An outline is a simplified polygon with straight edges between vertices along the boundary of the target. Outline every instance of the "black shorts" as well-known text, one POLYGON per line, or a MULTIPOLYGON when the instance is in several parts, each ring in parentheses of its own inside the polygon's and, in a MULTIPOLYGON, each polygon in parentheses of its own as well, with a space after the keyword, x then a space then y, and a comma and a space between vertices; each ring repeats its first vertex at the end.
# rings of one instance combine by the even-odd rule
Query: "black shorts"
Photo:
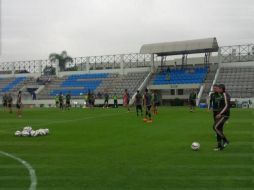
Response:
POLYGON ((142 110, 142 105, 136 105, 136 109, 139 110, 137 109, 142 110))
POLYGON ((190 100, 190 104, 191 106, 195 106, 196 104, 195 100, 190 100))
POLYGON ((7 107, 7 102, 4 102, 3 105, 5 107, 7 107))
POLYGON ((146 106, 147 111, 150 111, 151 109, 151 105, 147 105, 149 106, 146 106))
POLYGON ((21 104, 16 104, 16 108, 18 109, 21 109, 21 104))
POLYGON ((69 105, 70 105, 70 101, 66 101, 66 104, 69 105))
POLYGON ((159 106, 159 102, 156 102, 155 101, 154 106, 158 107, 156 106, 159 106))
POLYGON ((105 105, 107 103, 108 105, 108 101, 107 98, 104 102, 105 105))
POLYGON ((12 104, 8 103, 8 107, 11 108, 12 106, 12 104))

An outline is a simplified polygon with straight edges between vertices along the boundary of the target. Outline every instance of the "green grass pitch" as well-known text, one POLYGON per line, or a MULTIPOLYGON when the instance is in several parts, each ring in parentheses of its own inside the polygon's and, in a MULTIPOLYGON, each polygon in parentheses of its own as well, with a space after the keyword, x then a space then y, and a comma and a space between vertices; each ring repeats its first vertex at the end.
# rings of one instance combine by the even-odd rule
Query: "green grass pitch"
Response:
MULTIPOLYGON (((243 110, 237 109, 232 109, 231 117, 225 128, 225 133, 231 143, 224 151, 214 152, 215 140, 215 135, 212 129, 212 113, 199 109, 194 113, 190 113, 186 107, 179 108, 167 107, 160 107, 158 115, 154 117, 154 123, 143 123, 142 118, 135 115, 134 108, 129 114, 124 108, 114 109, 74 109, 67 111, 61 111, 54 108, 26 109, 21 119, 16 118, 15 114, 0 112, 0 150, 16 156, 30 163, 35 170, 38 180, 37 190, 166 190, 170 189, 175 190, 250 190, 254 189, 254 140, 253 129, 254 115, 252 110, 248 109, 243 110), (51 133, 47 136, 35 137, 15 137, 14 132, 27 125, 31 125, 34 129, 43 128, 49 128, 51 133), (199 141, 202 148, 198 151, 192 151, 190 146, 193 141, 199 141)), ((29 174, 25 167, 17 161, 0 154, 0 190, 19 190, 28 189, 30 182, 29 174)))

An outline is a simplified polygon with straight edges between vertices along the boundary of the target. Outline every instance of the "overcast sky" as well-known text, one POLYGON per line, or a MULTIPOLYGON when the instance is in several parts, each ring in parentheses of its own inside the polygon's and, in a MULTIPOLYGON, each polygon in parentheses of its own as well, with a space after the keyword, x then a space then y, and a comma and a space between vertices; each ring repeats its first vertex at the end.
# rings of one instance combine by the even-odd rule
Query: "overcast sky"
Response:
POLYGON ((138 52, 142 44, 149 43, 164 42, 203 38, 208 37, 217 37, 219 45, 230 45, 250 43, 254 43, 254 0, 1 0, 1 43, 2 49, 0 57, 0 61, 13 60, 46 59, 50 53, 65 50, 73 57, 95 55, 103 55, 125 53, 138 52))

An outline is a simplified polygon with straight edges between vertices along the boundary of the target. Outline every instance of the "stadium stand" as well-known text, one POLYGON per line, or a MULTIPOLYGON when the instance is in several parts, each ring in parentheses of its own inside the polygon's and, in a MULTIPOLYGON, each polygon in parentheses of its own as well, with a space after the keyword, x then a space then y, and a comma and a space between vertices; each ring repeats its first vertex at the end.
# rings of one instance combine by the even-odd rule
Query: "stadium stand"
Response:
POLYGON ((94 91, 101 83, 103 79, 108 77, 108 74, 104 73, 99 73, 101 74, 88 74, 72 75, 68 76, 66 80, 62 82, 59 89, 53 89, 50 93, 51 96, 54 96, 60 93, 66 94, 69 92, 70 92, 72 96, 78 96, 82 94, 87 94, 89 90, 90 91, 94 91))
POLYGON ((8 78, 6 79, 2 79, 3 81, 1 83, 1 92, 4 93, 9 93, 16 90, 26 79, 26 77, 19 77, 15 78, 11 78, 13 79, 8 78))
POLYGON ((242 67, 238 66, 240 67, 224 67, 220 68, 219 74, 216 83, 222 83, 226 85, 227 90, 233 99, 234 98, 249 98, 253 97, 254 93, 254 67, 242 67))
POLYGON ((163 71, 160 73, 156 74, 153 80, 153 85, 157 85, 174 84, 188 84, 199 83, 203 83, 208 72, 208 68, 206 67, 192 67, 190 68, 183 68, 185 69, 178 68, 170 69, 170 71, 163 71))
POLYGON ((132 73, 128 73, 127 75, 111 74, 111 77, 103 81, 103 82, 95 92, 97 93, 100 92, 104 92, 105 88, 107 90, 111 98, 115 93, 118 97, 122 97, 124 90, 127 89, 131 97, 133 95, 144 80, 148 74, 148 72, 134 72, 132 73))
POLYGON ((213 81, 215 77, 216 72, 218 67, 218 64, 213 64, 215 65, 210 65, 209 68, 209 70, 206 76, 204 83, 204 88, 203 93, 201 99, 202 102, 206 102, 207 96, 209 95, 212 85, 213 81))
POLYGON ((138 72, 136 73, 129 73, 126 75, 121 75, 117 73, 110 74, 106 73, 90 74, 79 74, 75 75, 65 76, 61 78, 52 78, 50 84, 46 85, 43 91, 38 95, 38 99, 52 99, 57 93, 58 95, 61 91, 64 95, 70 91, 73 98, 80 98, 80 95, 88 94, 88 91, 94 92, 96 94, 100 93, 103 94, 106 90, 111 97, 116 93, 118 97, 122 97, 124 89, 128 89, 130 95, 133 95, 145 78, 149 72, 138 72))

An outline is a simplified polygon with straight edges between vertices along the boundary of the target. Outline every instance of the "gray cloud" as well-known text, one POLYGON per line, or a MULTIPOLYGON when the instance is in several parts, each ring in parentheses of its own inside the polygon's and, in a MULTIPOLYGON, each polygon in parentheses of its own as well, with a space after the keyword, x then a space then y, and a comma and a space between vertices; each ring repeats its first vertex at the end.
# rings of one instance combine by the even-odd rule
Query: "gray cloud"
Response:
POLYGON ((65 50, 73 57, 80 56, 112 54, 138 52, 141 45, 145 43, 182 40, 217 36, 220 45, 227 45, 243 43, 254 43, 254 1, 250 0, 235 1, 229 0, 159 0, 77 0, 73 1, 69 0, 2 0, 2 28, 2 53, 0 60, 17 60, 40 59, 46 59, 50 53, 65 50))

